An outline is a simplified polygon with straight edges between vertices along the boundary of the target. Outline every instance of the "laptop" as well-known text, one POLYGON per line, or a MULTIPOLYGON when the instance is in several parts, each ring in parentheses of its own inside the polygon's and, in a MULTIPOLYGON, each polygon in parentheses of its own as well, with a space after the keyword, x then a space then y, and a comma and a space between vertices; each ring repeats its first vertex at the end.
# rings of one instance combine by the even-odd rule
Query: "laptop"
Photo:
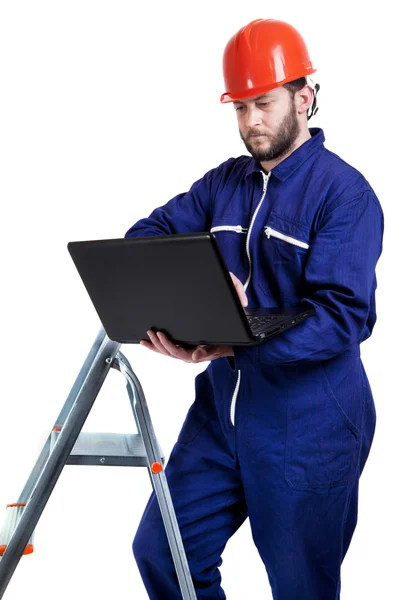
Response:
POLYGON ((313 314, 314 308, 307 306, 284 308, 243 308, 241 304, 215 237, 211 232, 117 239, 74 241, 68 243, 68 249, 109 339, 122 343, 139 343, 141 339, 149 340, 146 330, 162 331, 178 345, 189 347, 200 345, 252 345, 260 343, 300 323, 313 314))

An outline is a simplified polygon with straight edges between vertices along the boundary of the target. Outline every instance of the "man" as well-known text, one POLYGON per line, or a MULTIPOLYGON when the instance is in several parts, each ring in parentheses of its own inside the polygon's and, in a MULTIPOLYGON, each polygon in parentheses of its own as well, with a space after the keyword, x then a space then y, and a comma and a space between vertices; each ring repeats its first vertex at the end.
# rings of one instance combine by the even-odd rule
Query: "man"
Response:
MULTIPOLYGON (((206 370, 196 377, 196 396, 168 462, 166 473, 198 599, 226 597, 220 585, 221 554, 229 538, 249 516, 254 541, 266 568, 274 600, 338 600, 340 596, 340 568, 356 525, 359 477, 367 459, 375 428, 374 402, 360 358, 359 344, 370 336, 375 322, 375 266, 381 252, 383 221, 380 205, 365 177, 325 148, 322 129, 308 129, 307 120, 316 111, 315 92, 305 78, 314 72, 304 41, 296 30, 285 22, 258 19, 237 32, 228 43, 224 55, 224 77, 227 91, 220 100, 234 103, 241 136, 251 156, 232 158, 206 174, 185 194, 180 194, 132 227, 126 236, 158 235, 210 230, 215 233, 243 304, 253 307, 310 304, 316 315, 296 327, 255 347, 199 347, 192 351, 177 347, 161 333, 148 332, 150 339, 142 344, 162 354, 190 362, 211 361, 206 370)), ((152 494, 134 541, 134 553, 150 600, 177 600, 181 597, 157 502, 152 494)))

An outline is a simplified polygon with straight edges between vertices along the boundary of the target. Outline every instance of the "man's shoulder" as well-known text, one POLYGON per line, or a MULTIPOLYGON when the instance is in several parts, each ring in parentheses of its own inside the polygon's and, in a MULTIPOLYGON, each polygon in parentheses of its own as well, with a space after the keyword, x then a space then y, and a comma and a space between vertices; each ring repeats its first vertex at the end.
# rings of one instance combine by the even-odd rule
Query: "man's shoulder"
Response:
POLYGON ((211 189, 215 188, 216 190, 220 190, 221 186, 232 186, 236 187, 239 182, 245 177, 249 170, 253 168, 254 160, 249 156, 242 155, 238 157, 232 157, 223 162, 204 175, 211 182, 211 189))
POLYGON ((369 186, 369 184, 366 178, 358 169, 347 162, 337 154, 326 148, 325 147, 321 155, 321 162, 323 163, 324 169, 328 176, 338 180, 344 177, 347 181, 369 186))
POLYGON ((319 178, 323 181, 322 188, 327 191, 324 195, 323 212, 329 213, 335 209, 353 202, 371 202, 376 205, 379 212, 383 213, 378 199, 371 185, 365 176, 356 168, 347 162, 337 154, 325 148, 320 155, 318 164, 319 178))
POLYGON ((242 155, 237 157, 232 157, 228 159, 219 165, 215 170, 224 173, 239 173, 242 171, 246 172, 249 167, 251 167, 254 162, 251 156, 242 155))
POLYGON ((354 199, 366 193, 364 192, 371 192, 374 196, 374 192, 368 180, 358 169, 347 162, 337 154, 326 148, 325 147, 319 157, 318 166, 326 185, 330 187, 330 197, 340 198, 344 201, 354 199))

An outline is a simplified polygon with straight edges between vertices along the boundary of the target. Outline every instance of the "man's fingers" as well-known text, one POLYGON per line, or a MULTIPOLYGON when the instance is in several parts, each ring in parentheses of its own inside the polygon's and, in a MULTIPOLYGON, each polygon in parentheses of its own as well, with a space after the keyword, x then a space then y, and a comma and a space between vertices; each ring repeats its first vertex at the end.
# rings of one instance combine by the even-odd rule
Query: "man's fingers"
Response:
POLYGON ((207 357, 210 355, 210 347, 206 346, 198 346, 193 352, 191 356, 192 360, 195 362, 199 362, 203 360, 211 360, 207 357))
POLYGON ((163 354, 168 356, 169 354, 157 336, 157 334, 151 330, 148 330, 147 333, 150 339, 151 343, 159 353, 163 354))
POLYGON ((141 340, 140 343, 140 345, 144 347, 157 353, 160 353, 158 349, 150 342, 149 342, 146 340, 141 340))
POLYGON ((233 356, 233 352, 232 347, 228 346, 198 346, 192 354, 192 358, 193 362, 210 361, 219 358, 223 356, 233 356))
POLYGON ((176 346, 164 333, 158 331, 157 336, 159 341, 170 356, 183 360, 190 361, 191 355, 190 357, 190 352, 181 347, 176 346))
POLYGON ((150 339, 150 342, 146 340, 141 340, 140 344, 145 347, 155 352, 174 358, 182 360, 186 362, 193 362, 191 358, 191 352, 184 349, 184 348, 176 346, 173 342, 171 342, 167 336, 161 332, 156 333, 150 329, 147 333, 150 339))
POLYGON ((243 285, 239 279, 231 272, 230 273, 231 277, 240 300, 243 307, 247 306, 248 305, 248 301, 246 293, 243 285))
POLYGON ((156 333, 150 330, 147 333, 151 341, 143 340, 139 341, 141 345, 155 352, 163 354, 170 357, 182 360, 189 363, 195 363, 214 360, 223 356, 233 356, 233 349, 229 346, 214 346, 200 345, 193 350, 188 350, 175 344, 163 333, 159 331, 156 333))

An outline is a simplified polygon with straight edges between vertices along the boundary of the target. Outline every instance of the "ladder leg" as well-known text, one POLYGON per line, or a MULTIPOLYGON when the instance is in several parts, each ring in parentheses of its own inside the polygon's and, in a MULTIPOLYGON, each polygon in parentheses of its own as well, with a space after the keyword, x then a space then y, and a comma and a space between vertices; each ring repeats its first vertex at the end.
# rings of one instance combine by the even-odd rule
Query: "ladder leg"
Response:
POLYGON ((58 424, 62 425, 61 432, 55 445, 51 452, 49 439, 46 443, 25 486, 20 498, 27 503, 19 522, 0 562, 0 597, 1 599, 50 496, 86 419, 99 392, 120 346, 118 342, 112 342, 101 329, 91 350, 80 372, 60 414, 58 424))
POLYGON ((119 351, 113 363, 113 367, 119 370, 125 376, 129 396, 133 412, 144 443, 149 464, 148 469, 154 490, 157 497, 179 583, 183 600, 196 600, 196 596, 177 520, 164 470, 154 473, 151 467, 155 462, 161 464, 161 456, 142 387, 125 356, 119 351))

